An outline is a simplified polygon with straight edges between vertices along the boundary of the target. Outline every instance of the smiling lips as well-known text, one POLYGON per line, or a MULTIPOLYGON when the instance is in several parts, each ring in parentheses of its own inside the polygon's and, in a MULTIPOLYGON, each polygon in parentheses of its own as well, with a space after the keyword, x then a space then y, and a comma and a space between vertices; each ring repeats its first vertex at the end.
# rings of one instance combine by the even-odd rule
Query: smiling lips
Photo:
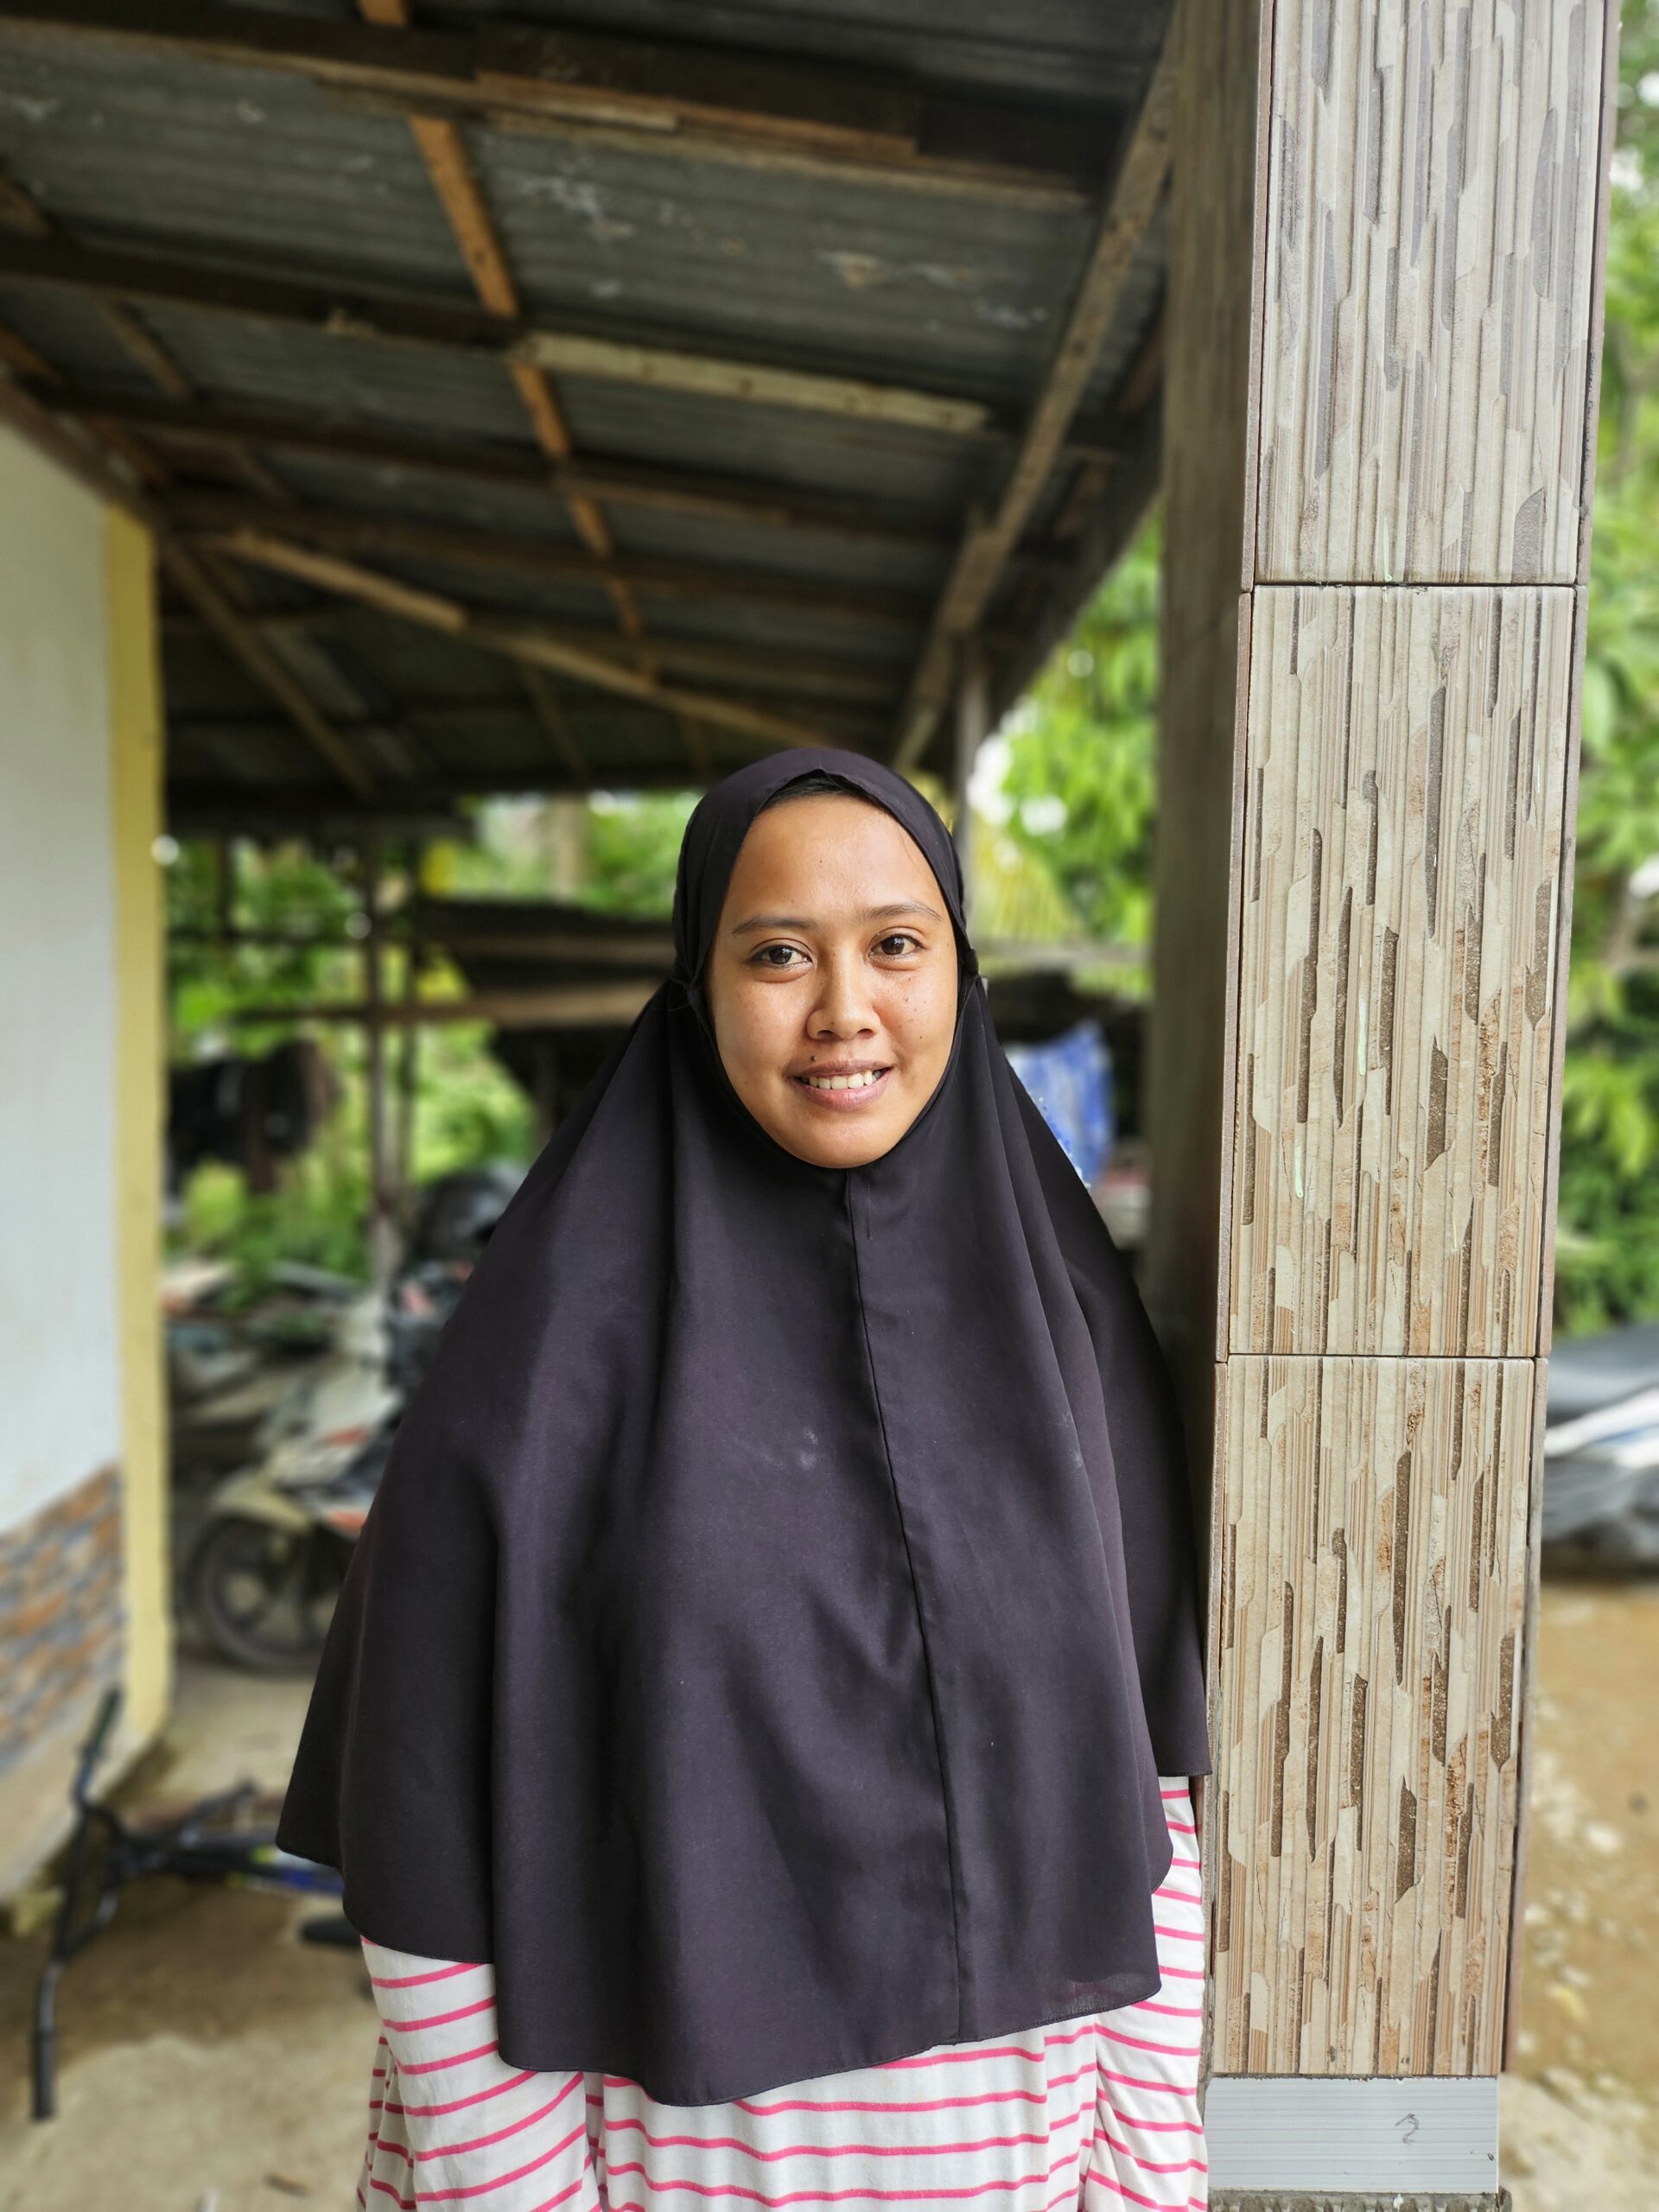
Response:
POLYGON ((860 1066, 831 1066, 804 1071, 791 1079, 820 1104, 835 1109, 844 1110, 867 1105, 883 1090, 891 1069, 887 1065, 868 1065, 860 1066))

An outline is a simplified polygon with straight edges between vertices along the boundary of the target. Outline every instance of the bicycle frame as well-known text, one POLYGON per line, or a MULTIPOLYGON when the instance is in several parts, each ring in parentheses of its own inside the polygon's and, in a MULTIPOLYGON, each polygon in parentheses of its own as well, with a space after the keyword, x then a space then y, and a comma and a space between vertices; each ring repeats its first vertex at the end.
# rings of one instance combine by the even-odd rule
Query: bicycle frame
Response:
POLYGON ((288 1854, 264 1832, 217 1836, 207 1832, 212 1821, 257 1796, 257 1785, 250 1782, 196 1802, 176 1818, 148 1829, 129 1826, 111 1807, 91 1796, 91 1782, 123 1701, 120 1688, 111 1686, 100 1699, 88 1737, 81 1748, 70 1791, 78 1818, 69 1844, 63 1897, 55 1918, 52 1945, 36 1989, 31 2037, 32 2115, 38 2121, 56 2113, 57 1999, 64 1968, 110 1923, 124 1886, 149 1873, 168 1873, 184 1879, 340 1896, 341 1878, 335 1871, 288 1854), (88 1909, 91 1840, 101 1830, 106 1845, 97 1860, 96 1892, 88 1909))

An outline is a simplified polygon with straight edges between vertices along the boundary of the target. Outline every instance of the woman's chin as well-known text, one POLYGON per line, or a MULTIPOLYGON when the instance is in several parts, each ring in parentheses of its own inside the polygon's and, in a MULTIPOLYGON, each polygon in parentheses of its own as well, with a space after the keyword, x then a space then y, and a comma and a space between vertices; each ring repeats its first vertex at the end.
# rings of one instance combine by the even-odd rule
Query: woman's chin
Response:
POLYGON ((891 1149, 915 1117, 901 1109, 901 1101, 892 1097, 873 1102, 868 1109, 850 1111, 826 1109, 815 1102, 785 1101, 785 1110, 769 1119, 765 1125, 778 1142, 797 1157, 817 1166, 846 1169, 868 1164, 891 1149))

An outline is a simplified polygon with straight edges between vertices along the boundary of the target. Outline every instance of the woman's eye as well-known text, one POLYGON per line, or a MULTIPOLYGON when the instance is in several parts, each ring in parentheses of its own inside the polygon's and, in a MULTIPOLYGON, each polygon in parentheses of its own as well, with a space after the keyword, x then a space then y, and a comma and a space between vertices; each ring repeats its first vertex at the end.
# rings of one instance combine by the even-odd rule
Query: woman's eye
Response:
POLYGON ((893 932, 879 942, 877 950, 889 957, 902 957, 912 952, 920 949, 920 940, 909 932, 893 932))
POLYGON ((785 969, 792 965, 798 954, 798 949, 783 943, 761 947, 753 957, 752 964, 771 966, 776 969, 785 969))

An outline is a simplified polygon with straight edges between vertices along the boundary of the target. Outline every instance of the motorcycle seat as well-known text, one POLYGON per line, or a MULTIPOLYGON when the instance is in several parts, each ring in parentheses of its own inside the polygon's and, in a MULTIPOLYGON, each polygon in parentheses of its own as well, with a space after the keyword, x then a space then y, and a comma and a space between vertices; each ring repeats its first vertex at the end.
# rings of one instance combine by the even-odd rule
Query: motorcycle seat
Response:
POLYGON ((1589 1337, 1557 1340, 1548 1356, 1547 1420, 1551 1424, 1574 1419, 1642 1391, 1659 1387, 1659 1325, 1631 1325, 1589 1337))

